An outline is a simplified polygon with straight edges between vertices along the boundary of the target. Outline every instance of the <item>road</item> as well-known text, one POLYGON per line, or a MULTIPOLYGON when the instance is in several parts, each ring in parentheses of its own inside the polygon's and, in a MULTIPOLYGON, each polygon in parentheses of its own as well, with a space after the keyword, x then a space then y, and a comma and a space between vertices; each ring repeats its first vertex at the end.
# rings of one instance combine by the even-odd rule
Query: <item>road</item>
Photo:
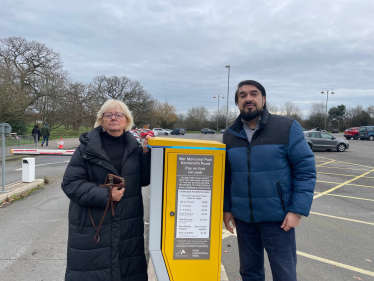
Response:
MULTIPOLYGON (((319 151, 315 152, 318 175, 315 198, 309 218, 303 218, 297 230, 298 265, 298 280, 304 281, 337 280, 374 280, 374 161, 374 142, 350 140, 350 149, 343 153, 319 151)), ((52 181, 42 189, 36 191, 26 198, 0 209, 0 280, 63 280, 66 261, 67 223, 67 214, 69 201, 61 190, 60 185, 65 168, 70 157, 43 156, 36 158, 36 177, 42 179, 45 175, 52 181)), ((222 262, 230 281, 240 280, 238 255, 236 237, 223 229, 222 262)), ((6 183, 21 180, 21 161, 6 163, 6 183)), ((143 192, 145 215, 145 232, 146 246, 148 243, 149 201, 149 187, 144 187, 143 192)), ((188 134, 184 136, 171 136, 181 138, 215 140, 220 141, 223 135, 188 134)), ((265 268, 267 276, 265 280, 272 280, 269 264, 266 260, 265 268)))

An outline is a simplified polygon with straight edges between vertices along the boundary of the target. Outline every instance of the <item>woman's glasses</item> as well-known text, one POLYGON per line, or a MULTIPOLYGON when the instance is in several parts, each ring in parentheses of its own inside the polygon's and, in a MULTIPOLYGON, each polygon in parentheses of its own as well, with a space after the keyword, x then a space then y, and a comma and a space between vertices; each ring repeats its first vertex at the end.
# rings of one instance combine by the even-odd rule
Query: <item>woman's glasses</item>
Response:
POLYGON ((114 115, 116 119, 121 119, 125 116, 124 113, 118 112, 114 113, 106 112, 102 114, 103 118, 108 119, 112 119, 113 114, 114 115))

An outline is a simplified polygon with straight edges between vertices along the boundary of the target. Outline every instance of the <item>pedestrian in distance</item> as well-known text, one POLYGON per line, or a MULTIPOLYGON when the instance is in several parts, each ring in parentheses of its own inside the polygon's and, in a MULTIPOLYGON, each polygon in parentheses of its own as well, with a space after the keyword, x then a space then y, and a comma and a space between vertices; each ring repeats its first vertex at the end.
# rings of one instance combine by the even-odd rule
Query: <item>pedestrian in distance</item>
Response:
POLYGON ((321 131, 319 127, 317 125, 316 130, 317 131, 321 131))
POLYGON ((128 108, 121 100, 107 100, 97 114, 95 128, 87 133, 83 133, 80 137, 81 144, 75 151, 65 172, 61 186, 70 201, 69 210, 69 233, 67 249, 67 266, 65 276, 65 281, 89 280, 94 281, 148 281, 147 266, 144 250, 144 236, 143 203, 141 188, 150 184, 150 165, 151 153, 147 145, 149 137, 144 140, 142 147, 130 132, 133 125, 133 118, 128 108), (110 193, 107 187, 98 186, 104 183, 108 173, 124 178, 126 182, 125 188, 112 188, 112 197, 116 205, 112 214, 109 210, 103 218, 110 193), (95 229, 103 217, 99 240, 94 239, 98 233, 95 229))
POLYGON ((39 129, 39 127, 36 123, 33 129, 32 132, 33 133, 31 133, 34 138, 35 142, 35 146, 37 150, 38 143, 39 139, 40 141, 41 133, 39 129))
POLYGON ((299 225, 302 216, 308 216, 311 208, 316 179, 316 172, 314 156, 305 139, 300 125, 293 119, 287 117, 270 114, 266 108, 266 92, 264 87, 259 83, 253 80, 247 80, 239 83, 235 95, 235 102, 241 112, 233 124, 228 127, 223 136, 223 140, 227 148, 225 176, 224 205, 224 225, 233 234, 233 227, 236 227, 240 262, 240 273, 243 281, 255 280, 260 281, 265 280, 264 259, 264 248, 267 252, 274 281, 296 281, 296 250, 295 227, 299 225))
POLYGON ((46 146, 48 146, 48 143, 50 135, 50 129, 47 122, 46 124, 45 122, 45 126, 43 126, 41 130, 41 135, 42 133, 43 139, 41 144, 42 148, 44 144, 46 141, 46 146))

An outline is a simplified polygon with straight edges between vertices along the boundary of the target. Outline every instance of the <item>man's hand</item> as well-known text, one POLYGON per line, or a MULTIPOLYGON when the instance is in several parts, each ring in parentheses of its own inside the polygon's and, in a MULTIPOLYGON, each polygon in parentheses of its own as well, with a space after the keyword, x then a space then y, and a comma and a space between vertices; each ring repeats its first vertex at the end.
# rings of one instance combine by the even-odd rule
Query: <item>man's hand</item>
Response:
POLYGON ((281 226, 282 229, 287 232, 290 228, 293 228, 299 225, 300 221, 300 220, 299 216, 292 212, 288 212, 281 226))
POLYGON ((231 220, 231 224, 235 227, 233 228, 236 228, 236 226, 234 218, 232 214, 230 213, 232 212, 224 212, 223 215, 223 220, 226 228, 229 232, 233 234, 234 233, 234 229, 231 227, 230 222, 231 220))

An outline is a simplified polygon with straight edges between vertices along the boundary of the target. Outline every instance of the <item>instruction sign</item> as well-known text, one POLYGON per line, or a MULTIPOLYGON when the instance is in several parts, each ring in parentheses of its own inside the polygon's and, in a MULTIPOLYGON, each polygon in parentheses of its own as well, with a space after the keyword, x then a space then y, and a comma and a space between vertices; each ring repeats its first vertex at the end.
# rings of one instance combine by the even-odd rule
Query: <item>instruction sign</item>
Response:
POLYGON ((210 259, 210 236, 211 214, 213 171, 214 155, 177 155, 176 198, 176 219, 174 235, 174 259, 202 259, 200 260, 210 259))

